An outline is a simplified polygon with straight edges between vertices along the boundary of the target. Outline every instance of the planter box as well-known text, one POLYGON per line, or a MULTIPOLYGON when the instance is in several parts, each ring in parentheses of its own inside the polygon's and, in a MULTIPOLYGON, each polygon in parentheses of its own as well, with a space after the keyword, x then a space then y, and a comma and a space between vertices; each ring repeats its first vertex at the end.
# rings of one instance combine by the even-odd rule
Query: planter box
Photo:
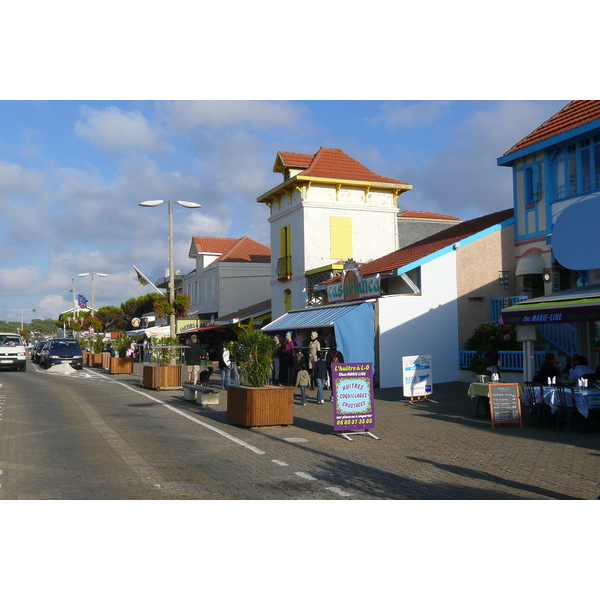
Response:
POLYGON ((89 366, 89 358, 90 352, 85 350, 83 351, 82 352, 82 361, 83 365, 89 366))
POLYGON ((100 369, 103 365, 103 355, 101 354, 97 354, 91 353, 90 352, 88 365, 91 367, 100 367, 100 369))
POLYGON ((109 369, 110 365, 110 360, 111 358, 110 353, 102 353, 102 368, 109 369))
POLYGON ((182 381, 181 366, 177 365, 162 366, 152 365, 144 365, 143 372, 143 377, 142 384, 144 388, 157 390, 174 389, 182 389, 182 381))
POLYGON ((132 357, 116 358, 110 358, 109 370, 111 374, 126 374, 133 373, 133 364, 134 362, 132 357))
POLYGON ((278 425, 293 425, 294 389, 272 386, 267 386, 260 388, 253 388, 242 386, 230 386, 227 391, 227 419, 232 423, 248 427, 278 425))

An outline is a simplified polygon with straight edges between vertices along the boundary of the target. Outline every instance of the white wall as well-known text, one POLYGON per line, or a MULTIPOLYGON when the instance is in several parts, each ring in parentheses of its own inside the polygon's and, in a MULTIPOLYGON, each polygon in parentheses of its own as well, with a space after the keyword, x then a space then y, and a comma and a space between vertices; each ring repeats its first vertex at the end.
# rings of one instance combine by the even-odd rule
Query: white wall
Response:
POLYGON ((422 266, 421 270, 422 294, 418 296, 385 296, 379 299, 379 343, 380 387, 402 387, 402 357, 423 354, 432 356, 433 385, 439 383, 459 380, 458 356, 458 326, 455 252, 450 252, 422 266))

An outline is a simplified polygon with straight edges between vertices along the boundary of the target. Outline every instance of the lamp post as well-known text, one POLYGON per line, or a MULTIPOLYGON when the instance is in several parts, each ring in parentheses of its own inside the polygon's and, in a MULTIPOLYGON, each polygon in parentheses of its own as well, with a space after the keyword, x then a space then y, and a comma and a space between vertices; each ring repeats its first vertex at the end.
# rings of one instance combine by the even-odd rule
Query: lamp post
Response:
POLYGON ((24 302, 26 303, 23 303, 20 309, 21 311, 21 330, 19 331, 23 331, 24 329, 24 306, 27 304, 31 304, 33 308, 32 311, 32 312, 36 312, 36 308, 34 307, 33 303, 29 302, 24 302))
MULTIPOLYGON (((175 203, 187 208, 201 208, 200 204, 194 202, 178 201, 156 200, 152 200, 139 203, 141 207, 155 207, 164 203, 168 204, 169 224, 169 280, 168 284, 169 302, 172 308, 174 301, 174 263, 173 240, 173 210, 172 205, 175 203)), ((172 311, 169 317, 170 337, 175 337, 175 315, 172 311)))
POLYGON ((96 315, 95 314, 95 306, 94 302, 95 292, 95 287, 94 278, 96 275, 102 277, 106 277, 109 275, 101 273, 94 272, 92 273, 84 273, 78 274, 79 277, 83 277, 91 275, 91 287, 92 309, 92 316, 96 315))

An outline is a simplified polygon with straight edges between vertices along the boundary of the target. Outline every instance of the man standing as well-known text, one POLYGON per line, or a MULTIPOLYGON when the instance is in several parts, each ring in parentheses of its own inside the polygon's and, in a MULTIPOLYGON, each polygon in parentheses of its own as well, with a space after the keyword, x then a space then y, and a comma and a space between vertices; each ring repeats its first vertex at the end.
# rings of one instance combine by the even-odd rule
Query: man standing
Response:
POLYGON ((187 341, 188 348, 186 348, 185 354, 187 369, 187 377, 188 383, 192 383, 196 386, 199 374, 202 354, 202 348, 197 342, 197 337, 194 333, 187 341))

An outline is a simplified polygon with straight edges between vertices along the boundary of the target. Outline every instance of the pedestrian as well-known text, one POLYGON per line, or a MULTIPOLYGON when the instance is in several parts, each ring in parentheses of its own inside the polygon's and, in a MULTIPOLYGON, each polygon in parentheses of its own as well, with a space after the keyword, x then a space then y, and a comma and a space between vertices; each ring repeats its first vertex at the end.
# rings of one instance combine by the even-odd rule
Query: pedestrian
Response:
POLYGON ((324 396, 323 391, 327 378, 327 364, 324 358, 324 352, 319 352, 317 356, 317 360, 314 365, 313 372, 314 380, 317 386, 317 403, 321 404, 324 403, 324 396))
POLYGON ((286 336, 285 343, 283 344, 283 348, 280 354, 280 379, 283 385, 293 385, 292 380, 292 375, 291 375, 295 353, 294 343, 292 339, 292 331, 287 331, 286 336))
POLYGON ((308 367, 309 374, 311 375, 311 390, 314 389, 315 379, 313 371, 314 366, 318 359, 318 354, 321 350, 320 343, 318 339, 318 334, 315 330, 310 333, 311 340, 309 344, 308 367))
MULTIPOLYGON (((238 387, 239 383, 239 372, 238 365, 233 356, 230 356, 230 371, 233 375, 233 385, 238 387)), ((234 349, 234 356, 235 353, 237 342, 232 342, 234 349)))
POLYGON ((501 362, 498 347, 499 346, 495 345, 488 350, 484 356, 484 363, 486 370, 486 372, 490 380, 494 379, 493 375, 497 374, 498 381, 500 379, 501 371, 501 362))
POLYGON ((185 349, 185 356, 187 372, 187 382, 197 385, 201 362, 202 354, 202 348, 197 342, 197 336, 194 334, 190 336, 187 342, 187 346, 185 349))
POLYGON ((230 353, 227 347, 223 346, 221 349, 219 359, 219 366, 221 370, 221 375, 222 389, 227 389, 230 384, 231 372, 231 368, 230 353))
POLYGON ((280 354, 282 350, 282 344, 281 346, 280 336, 276 335, 274 336, 275 346, 272 355, 273 362, 272 371, 272 385, 281 385, 279 380, 280 366, 280 354))
POLYGON ((338 350, 335 341, 331 345, 331 349, 328 351, 326 359, 330 381, 334 381, 331 375, 331 367, 332 363, 344 363, 344 357, 342 353, 338 350))
POLYGON ((310 376, 306 368, 305 364, 301 364, 300 369, 298 372, 296 380, 296 386, 300 387, 301 399, 301 405, 307 405, 306 390, 307 386, 310 386, 310 376))
POLYGON ((151 362, 150 357, 150 341, 148 337, 144 337, 144 339, 142 343, 142 349, 143 363, 147 363, 151 362))

